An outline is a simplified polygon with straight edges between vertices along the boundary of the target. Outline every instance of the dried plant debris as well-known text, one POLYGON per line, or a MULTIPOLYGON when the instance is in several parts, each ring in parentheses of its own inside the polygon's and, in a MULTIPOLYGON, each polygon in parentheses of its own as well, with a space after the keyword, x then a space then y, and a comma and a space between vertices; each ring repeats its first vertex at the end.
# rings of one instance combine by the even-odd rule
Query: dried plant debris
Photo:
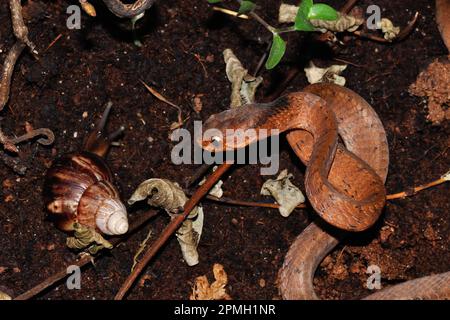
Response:
POLYGON ((428 100, 428 114, 427 119, 436 125, 450 119, 450 60, 446 57, 444 58, 439 58, 433 61, 427 68, 427 69, 421 72, 414 83, 409 88, 409 92, 414 95, 421 97, 426 97, 428 100))
POLYGON ((189 300, 231 300, 231 298, 226 292, 225 288, 228 282, 228 278, 223 266, 217 263, 213 267, 213 272, 215 280, 211 285, 206 276, 201 276, 196 278, 194 286, 192 289, 192 293, 189 300))
POLYGON ((9 99, 10 89, 12 77, 15 65, 19 57, 26 46, 23 42, 17 41, 12 47, 8 53, 6 57, 1 71, 0 88, 0 112, 4 108, 9 99))
POLYGON ((96 11, 94 6, 86 0, 79 0, 80 5, 84 12, 90 16, 92 17, 96 17, 96 11))
MULTIPOLYGON (((169 180, 153 178, 142 182, 134 192, 128 202, 131 205, 138 201, 147 200, 148 204, 152 206, 164 209, 172 218, 183 210, 184 205, 188 199, 184 192, 178 184, 169 180)), ((187 264, 191 266, 198 264, 199 258, 197 249, 200 239, 203 227, 204 216, 201 208, 197 206, 191 212, 188 217, 177 231, 176 235, 181 248, 183 257, 187 264)))
POLYGON ((263 185, 261 189, 261 195, 272 196, 280 206, 279 208, 280 214, 284 217, 288 217, 298 204, 305 202, 305 198, 303 194, 300 189, 295 186, 290 180, 294 175, 288 173, 286 169, 280 173, 276 179, 270 179, 266 181, 263 185))
POLYGON ((293 23, 297 14, 299 7, 295 5, 288 4, 282 3, 279 8, 278 18, 278 22, 281 23, 293 23))
MULTIPOLYGON (((351 32, 356 31, 363 23, 365 19, 351 15, 343 14, 338 12, 338 19, 334 20, 323 20, 311 19, 310 22, 318 31, 323 32, 329 31, 336 32, 342 32, 346 31, 351 32)), ((279 10, 278 21, 281 23, 294 23, 299 7, 294 5, 285 4, 281 4, 279 10)))
POLYGON ((254 102, 256 90, 263 80, 262 77, 254 77, 248 74, 248 70, 243 67, 241 63, 238 59, 234 54, 231 49, 225 49, 223 53, 226 66, 226 73, 228 78, 232 85, 231 99, 230 106, 231 109, 244 105, 249 104, 254 102))
MULTIPOLYGON (((211 189, 208 193, 208 194, 217 198, 221 198, 223 195, 223 190, 222 188, 223 182, 222 180, 218 180, 218 181, 211 189)), ((207 180, 205 176, 198 184, 199 186, 203 185, 206 181, 207 180)), ((214 166, 212 170, 214 172, 216 171, 218 167, 216 166, 214 166)))
POLYGON ((392 22, 388 19, 387 18, 383 18, 377 23, 377 27, 383 32, 385 40, 391 41, 395 39, 398 35, 400 32, 400 27, 395 27, 392 22))
POLYGON ((0 300, 12 300, 11 296, 10 296, 7 294, 1 291, 0 292, 0 300))
POLYGON ((145 87, 154 97, 163 102, 177 109, 178 113, 177 114, 177 121, 172 123, 170 126, 170 130, 172 131, 178 128, 180 128, 187 119, 183 120, 182 117, 182 111, 181 107, 177 105, 170 101, 165 97, 153 88, 145 83, 145 82, 141 81, 141 82, 145 87))
POLYGON ((72 249, 82 250, 86 249, 87 253, 94 255, 103 249, 113 249, 113 245, 106 240, 97 232, 93 229, 89 227, 82 225, 78 223, 74 223, 74 237, 68 237, 66 241, 67 246, 72 249))
POLYGON ((152 233, 152 229, 150 229, 147 234, 146 238, 141 242, 138 249, 133 258, 133 264, 131 268, 131 271, 132 273, 135 267, 138 262, 138 258, 144 250, 148 241, 151 237, 152 233))
POLYGON ((326 68, 322 68, 318 67, 311 61, 308 67, 304 69, 307 79, 310 84, 319 83, 333 83, 341 86, 345 86, 346 80, 343 76, 339 76, 347 67, 347 65, 333 65, 326 68))
POLYGON ((14 35, 16 36, 16 38, 28 46, 30 50, 33 54, 37 55, 39 53, 35 50, 36 46, 28 37, 29 31, 25 24, 23 19, 22 12, 21 0, 9 0, 10 5, 11 17, 14 35))
POLYGON ((203 208, 199 207, 197 211, 197 215, 186 220, 183 223, 177 231, 176 235, 182 252, 183 258, 189 266, 193 266, 199 264, 199 256, 197 248, 199 243, 203 228, 204 218, 203 208))

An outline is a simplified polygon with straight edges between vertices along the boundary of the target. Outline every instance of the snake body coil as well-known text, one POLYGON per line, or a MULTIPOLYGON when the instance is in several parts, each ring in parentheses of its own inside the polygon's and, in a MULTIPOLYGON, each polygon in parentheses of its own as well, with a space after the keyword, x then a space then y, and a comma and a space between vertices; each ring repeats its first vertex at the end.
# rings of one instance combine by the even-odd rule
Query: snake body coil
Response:
MULTIPOLYGON (((238 136, 241 131, 246 129, 286 132, 289 144, 297 155, 306 166, 305 186, 309 201, 321 218, 333 226, 349 231, 361 231, 371 227, 379 217, 385 202, 385 183, 389 162, 389 151, 385 132, 381 122, 376 113, 366 101, 351 90, 330 84, 315 84, 307 87, 304 91, 290 94, 268 104, 252 104, 244 107, 226 111, 210 117, 205 124, 206 129, 217 129, 223 134, 223 140, 199 141, 203 148, 210 151, 227 151, 242 147, 258 140, 258 135, 244 139, 238 136), (339 143, 339 135, 343 143, 339 143)), ((308 226, 297 238, 291 246, 279 274, 280 291, 284 299, 317 299, 313 286, 314 273, 322 259, 339 243, 341 236, 319 226, 324 221, 317 221, 308 226)), ((368 298, 376 299, 450 297, 450 272, 418 279, 382 291, 368 298)))

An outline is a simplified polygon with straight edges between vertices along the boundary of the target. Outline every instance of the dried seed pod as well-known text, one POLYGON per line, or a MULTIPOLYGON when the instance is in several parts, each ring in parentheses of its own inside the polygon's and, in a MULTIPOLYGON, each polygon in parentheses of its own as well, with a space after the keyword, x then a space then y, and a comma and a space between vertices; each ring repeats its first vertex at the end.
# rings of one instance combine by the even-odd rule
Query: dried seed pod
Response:
POLYGON ((123 128, 108 136, 104 136, 103 131, 111 106, 109 103, 98 126, 88 137, 82 151, 78 153, 65 155, 55 161, 47 173, 44 185, 44 201, 47 209, 56 223, 57 227, 65 231, 73 231, 75 222, 90 227, 106 235, 117 235, 126 233, 128 229, 128 224, 126 208, 121 201, 118 193, 112 182, 112 174, 104 159, 109 148, 110 142, 122 132, 123 128))

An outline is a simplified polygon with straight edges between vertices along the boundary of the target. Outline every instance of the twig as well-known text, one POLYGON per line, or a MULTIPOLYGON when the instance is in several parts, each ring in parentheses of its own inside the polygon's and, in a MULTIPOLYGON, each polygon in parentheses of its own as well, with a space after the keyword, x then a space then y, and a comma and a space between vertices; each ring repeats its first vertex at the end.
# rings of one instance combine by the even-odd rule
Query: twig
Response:
POLYGON ((357 30, 352 33, 353 34, 358 37, 367 39, 378 42, 383 43, 391 43, 394 41, 390 41, 382 37, 375 35, 362 32, 357 30))
POLYGON ((273 43, 269 42, 266 49, 261 57, 255 70, 252 75, 255 77, 257 77, 268 56, 270 49, 273 43))
POLYGON ((42 145, 51 145, 54 141, 54 133, 50 129, 46 128, 40 128, 31 131, 23 135, 16 138, 9 138, 0 130, 0 144, 2 144, 6 150, 15 153, 19 152, 16 145, 25 141, 27 141, 39 136, 44 136, 44 138, 38 139, 38 143, 42 145))
MULTIPOLYGON (((450 180, 450 172, 437 179, 429 183, 428 183, 412 188, 406 190, 398 193, 392 194, 388 194, 386 197, 387 200, 393 200, 415 195, 419 192, 424 190, 441 184, 445 182, 450 180)), ((277 209, 281 206, 276 203, 257 202, 251 201, 247 201, 232 199, 224 197, 218 198, 211 195, 206 195, 205 199, 224 204, 228 205, 232 205, 250 207, 257 207, 277 209)), ((295 208, 299 209, 303 209, 307 207, 305 204, 300 204, 295 208)), ((191 195, 192 193, 186 190, 186 194, 191 195)))
POLYGON ((16 38, 26 44, 29 48, 32 54, 36 56, 39 53, 35 49, 36 47, 33 42, 32 43, 28 37, 28 29, 25 24, 23 20, 22 11, 21 0, 9 0, 11 15, 14 36, 15 34, 16 38))
MULTIPOLYGON (((269 203, 261 202, 247 201, 237 200, 224 197, 218 198, 211 195, 207 195, 206 194, 205 199, 219 203, 230 205, 249 207, 255 207, 268 208, 277 209, 281 206, 280 205, 276 203, 269 203)), ((300 209, 306 208, 306 204, 301 204, 295 207, 298 208, 302 208, 300 209)), ((191 194, 188 191, 187 194, 191 194)))
MULTIPOLYGON (((253 11, 249 11, 248 16, 246 15, 242 15, 235 11, 223 8, 217 7, 213 7, 213 10, 222 12, 229 15, 241 18, 244 17, 244 19, 248 19, 249 17, 250 16, 262 25, 268 30, 273 33, 276 29, 268 23, 261 17, 253 11)), ((238 0, 238 4, 242 2, 238 0)))
MULTIPOLYGON (((14 300, 26 300, 31 298, 37 295, 54 284, 63 279, 67 276, 67 267, 60 270, 29 290, 16 297, 14 300)), ((129 232, 125 236, 118 238, 114 238, 109 242, 115 246, 123 241, 128 238, 128 236, 135 232, 149 220, 158 214, 158 211, 150 210, 141 215, 131 224, 129 232)), ((91 262, 93 258, 91 255, 85 255, 78 260, 70 262, 66 265, 75 265, 79 267, 83 267, 91 262)), ((101 251, 96 259, 102 257, 104 251, 101 251)))
POLYGON ((196 191, 192 197, 187 201, 184 207, 184 212, 176 217, 168 224, 159 237, 146 252, 141 260, 136 265, 134 270, 127 278, 114 298, 116 300, 121 300, 126 294, 145 267, 162 246, 163 246, 170 237, 180 226, 192 210, 214 185, 227 170, 231 167, 232 163, 226 163, 221 165, 220 165, 196 191))
POLYGON ((18 153, 18 150, 14 143, 11 142, 9 138, 5 135, 1 129, 0 130, 0 144, 2 144, 4 149, 10 152, 14 153, 18 153))
POLYGON ((221 12, 225 14, 237 17, 243 19, 249 19, 249 17, 247 15, 243 14, 239 14, 238 12, 224 8, 215 6, 214 6, 211 8, 215 11, 221 12))
POLYGON ((333 58, 333 60, 347 64, 357 67, 363 68, 366 66, 364 65, 357 64, 347 60, 339 58, 333 58))
POLYGON ((44 53, 48 51, 51 47, 55 45, 58 40, 64 35, 60 33, 47 47, 44 51, 44 53))
POLYGON ((403 28, 394 40, 396 42, 400 41, 407 37, 412 31, 413 30, 419 15, 419 12, 416 12, 414 17, 408 24, 405 28, 403 28))
POLYGON ((344 14, 348 14, 359 0, 349 0, 344 4, 345 5, 341 7, 340 12, 344 14))
POLYGON ((416 12, 414 18, 409 22, 407 26, 402 29, 401 30, 399 34, 392 40, 388 40, 382 37, 380 37, 376 35, 370 34, 360 31, 354 31, 353 34, 359 37, 364 38, 382 43, 392 43, 399 42, 406 38, 411 32, 414 28, 415 24, 417 21, 419 14, 420 13, 416 12))
POLYGON ((423 190, 427 189, 431 187, 439 185, 446 182, 450 180, 450 171, 438 179, 428 183, 412 188, 406 190, 398 193, 386 195, 386 199, 390 200, 403 198, 407 197, 412 196, 423 190))
POLYGON ((178 110, 177 117, 177 123, 180 127, 183 123, 182 114, 182 108, 170 101, 158 92, 153 88, 146 84, 144 81, 140 80, 141 82, 150 93, 159 100, 177 109, 178 110))
POLYGON ((14 69, 16 63, 24 48, 25 48, 25 44, 21 41, 17 41, 12 47, 8 53, 5 59, 1 73, 0 88, 0 112, 4 108, 9 99, 11 82, 12 76, 14 69))
POLYGON ((131 268, 131 272, 134 270, 135 266, 137 263, 139 257, 144 250, 148 241, 153 233, 151 228, 150 228, 145 239, 141 242, 138 249, 133 258, 133 264, 131 268))

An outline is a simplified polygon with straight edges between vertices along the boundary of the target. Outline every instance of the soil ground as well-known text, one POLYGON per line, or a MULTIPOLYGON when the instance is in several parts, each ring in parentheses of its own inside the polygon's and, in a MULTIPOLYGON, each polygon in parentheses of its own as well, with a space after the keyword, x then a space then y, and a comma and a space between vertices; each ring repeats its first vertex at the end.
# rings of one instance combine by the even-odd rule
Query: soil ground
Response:
MULTIPOLYGON (((77 255, 65 247, 66 235, 54 227, 46 217, 41 195, 44 174, 56 155, 78 150, 109 99, 114 105, 108 126, 111 130, 124 124, 126 131, 119 147, 111 149, 108 160, 123 199, 128 199, 138 184, 151 177, 168 178, 183 184, 195 173, 198 165, 173 165, 169 155, 174 144, 169 138, 169 125, 176 120, 176 110, 153 97, 141 84, 141 79, 182 107, 184 117, 191 116, 185 127, 192 130, 192 120, 203 120, 228 107, 230 87, 225 75, 222 51, 230 47, 250 70, 254 69, 266 47, 269 34, 254 21, 237 20, 212 11, 205 1, 159 1, 138 24, 141 49, 133 44, 128 22, 117 19, 95 0, 98 16, 92 19, 83 14, 81 31, 66 28, 66 8, 77 1, 33 1, 24 2, 24 17, 41 57, 38 62, 25 52, 18 62, 13 79, 10 102, 1 115, 1 125, 4 133, 20 135, 27 120, 33 127, 50 127, 56 135, 55 144, 49 149, 34 142, 20 145, 20 161, 29 168, 24 176, 19 176, 3 165, 0 169, 2 184, 0 204, 0 286, 14 295, 20 294, 62 268, 77 255), (199 115, 193 111, 193 97, 201 94, 203 108, 199 115), (63 35, 50 49, 45 49, 59 34, 63 35)), ((386 184, 388 192, 396 192, 437 178, 449 169, 450 126, 448 122, 434 126, 426 120, 426 100, 408 95, 408 87, 431 60, 447 53, 435 23, 434 6, 427 0, 409 0, 399 1, 377 0, 383 15, 404 27, 417 10, 420 14, 417 28, 404 42, 388 45, 352 38, 334 52, 334 57, 353 62, 344 73, 349 87, 365 98, 379 114, 386 128, 390 149, 390 172, 386 184)), ((222 263, 229 277, 228 293, 235 299, 279 299, 276 278, 288 248, 294 238, 316 217, 312 209, 297 210, 288 218, 282 218, 276 210, 234 207, 204 201, 205 225, 199 248, 200 264, 190 268, 183 262, 176 238, 171 239, 145 271, 146 279, 132 289, 128 299, 188 299, 195 277, 206 274, 211 280, 213 263, 222 263)), ((379 223, 368 232, 352 236, 324 260, 314 280, 320 297, 327 299, 358 299, 368 294, 366 268, 373 263, 381 267, 383 286, 426 275, 448 271, 450 266, 449 184, 439 186, 402 200, 389 201, 379 223)), ((68 290, 63 282, 40 295, 38 299, 111 299, 130 271, 133 255, 151 227, 154 239, 169 220, 166 214, 161 214, 109 254, 83 270, 82 290, 68 290)), ((294 66, 301 66, 309 57, 330 59, 330 51, 313 44, 309 35, 299 33, 288 35, 288 52, 281 65, 272 72, 263 72, 264 82, 259 92, 260 96, 268 95, 294 66)), ((268 201, 258 193, 266 177, 260 176, 258 165, 237 166, 227 174, 223 188, 227 198, 268 201)), ((7 3, 3 0, 0 4, 0 61, 14 42, 7 3)), ((295 176, 294 183, 303 189, 303 169, 285 142, 282 147, 280 169, 286 168, 295 176)), ((275 23, 279 1, 261 0, 259 12, 271 22, 275 23)), ((308 84, 302 72, 287 88, 287 92, 298 91, 308 84)), ((130 220, 148 208, 143 205, 130 208, 130 220)), ((363 9, 374 1, 359 1, 363 9)), ((339 7, 344 0, 327 2, 339 7)))

